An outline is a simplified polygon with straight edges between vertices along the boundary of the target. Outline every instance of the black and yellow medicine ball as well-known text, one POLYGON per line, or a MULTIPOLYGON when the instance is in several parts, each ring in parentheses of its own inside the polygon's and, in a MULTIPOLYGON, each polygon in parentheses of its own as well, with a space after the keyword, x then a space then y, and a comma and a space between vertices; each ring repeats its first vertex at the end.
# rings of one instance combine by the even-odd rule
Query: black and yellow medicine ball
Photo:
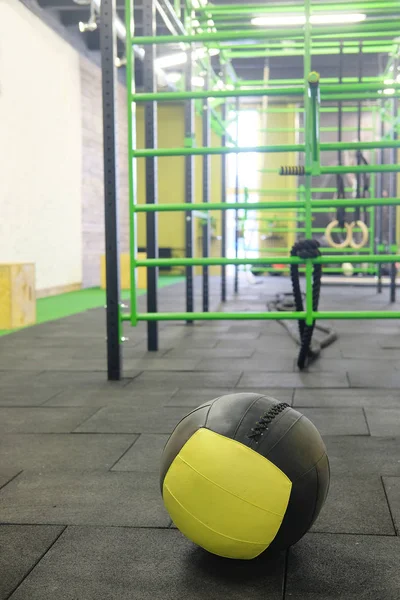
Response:
POLYGON ((267 396, 251 393, 240 393, 223 396, 199 406, 180 421, 171 435, 163 451, 161 466, 161 486, 164 503, 174 523, 185 536, 211 553, 234 559, 253 559, 268 548, 279 550, 293 545, 306 533, 318 516, 328 492, 330 474, 326 448, 316 427, 303 415, 287 405, 267 396))

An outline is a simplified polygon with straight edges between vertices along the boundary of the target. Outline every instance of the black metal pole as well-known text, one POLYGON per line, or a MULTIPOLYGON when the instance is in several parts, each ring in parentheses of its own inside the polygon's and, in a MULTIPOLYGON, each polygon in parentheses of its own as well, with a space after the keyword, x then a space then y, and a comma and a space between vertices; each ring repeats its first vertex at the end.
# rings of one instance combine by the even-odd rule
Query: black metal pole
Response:
MULTIPOLYGON (((184 113, 185 129, 185 138, 186 144, 192 146, 194 142, 195 133, 194 100, 187 100, 185 103, 184 113)), ((194 191, 194 157, 189 155, 185 157, 185 202, 189 204, 193 203, 194 191)), ((185 211, 185 235, 186 257, 193 258, 193 221, 191 211, 185 211)), ((186 280, 186 312, 194 312, 193 287, 193 266, 187 266, 185 270, 186 280)), ((191 91, 192 87, 192 45, 189 49, 185 73, 185 91, 191 91)), ((191 324, 194 322, 188 319, 187 324, 191 324)))
MULTIPOLYGON (((362 114, 362 101, 357 102, 357 141, 361 143, 362 114)), ((362 81, 362 70, 363 64, 362 43, 361 41, 359 45, 358 64, 358 79, 361 84, 362 81)), ((361 173, 356 173, 356 198, 361 198, 361 173)), ((361 212, 360 207, 355 207, 355 221, 359 220, 361 212)), ((357 166, 361 165, 362 161, 361 157, 361 153, 359 150, 356 154, 357 162, 357 166)))
MULTIPOLYGON (((227 198, 226 187, 226 181, 227 177, 226 170, 226 155, 221 155, 221 202, 226 202, 227 198)), ((226 222, 226 211, 221 211, 221 257, 226 258, 226 235, 227 231, 226 222)), ((225 303, 227 298, 226 291, 226 265, 221 265, 221 301, 225 303)), ((225 98, 221 105, 221 119, 223 124, 225 125, 227 120, 227 101, 225 98)), ((221 145, 222 147, 226 146, 227 138, 225 131, 223 131, 223 135, 221 137, 221 145)), ((226 64, 223 67, 223 82, 226 78, 226 64)))
POLYGON ((115 18, 115 0, 102 0, 100 15, 100 40, 102 79, 103 127, 104 184, 105 220, 106 285, 106 307, 107 351, 107 372, 109 380, 119 380, 121 376, 120 327, 119 264, 118 225, 117 180, 116 149, 116 118, 115 85, 116 71, 115 67, 116 45, 115 18))
MULTIPOLYGON (((210 127, 211 129, 210 113, 208 99, 205 99, 203 103, 202 124, 202 143, 204 147, 209 147, 211 143, 210 127)), ((210 191, 211 159, 210 155, 203 155, 203 203, 210 203, 210 191)), ((209 266, 203 266, 202 271, 202 276, 203 312, 209 312, 209 266)), ((209 257, 210 251, 210 217, 208 216, 202 227, 202 254, 205 258, 209 257)), ((208 67, 204 79, 204 89, 209 90, 209 71, 208 67)))
MULTIPOLYGON (((155 204, 158 200, 158 170, 156 157, 145 158, 146 198, 146 204, 155 204)), ((146 102, 144 110, 145 114, 145 147, 151 149, 157 148, 157 102, 146 102)), ((143 66, 144 92, 156 92, 156 85, 154 64, 156 56, 156 45, 149 45, 146 49, 143 66)), ((147 244, 146 249, 148 258, 158 258, 158 237, 157 212, 151 212, 146 214, 146 234, 147 244)), ((158 267, 152 267, 147 269, 147 312, 152 313, 157 313, 157 289, 158 267)), ((156 36, 156 8, 154 0, 146 0, 143 4, 143 35, 150 36, 156 36)), ((158 351, 158 323, 150 320, 147 324, 148 342, 148 351, 158 351)))
MULTIPOLYGON (((392 253, 397 251, 396 241, 397 233, 397 207, 391 205, 389 215, 389 236, 390 252, 392 253)), ((390 302, 393 303, 396 301, 396 289, 397 291, 396 280, 397 268, 395 263, 391 263, 390 270, 390 302)), ((396 122, 398 110, 398 102, 397 98, 393 98, 392 111, 392 121, 393 125, 392 136, 393 141, 397 139, 397 128, 395 124, 396 122)), ((393 194, 393 198, 397 196, 397 188, 396 173, 390 173, 389 190, 389 195, 393 194)), ((390 151, 392 164, 397 164, 397 149, 395 147, 390 151)), ((397 61, 394 61, 394 73, 397 73, 397 61)))
MULTIPOLYGON (((376 219, 377 237, 378 245, 377 249, 380 253, 383 242, 383 207, 380 205, 377 209, 377 221, 376 219)), ((377 176, 377 183, 378 187, 377 192, 377 197, 383 197, 383 173, 379 173, 377 176)), ((382 265, 380 262, 378 266, 377 293, 382 293, 382 265)), ((385 124, 382 115, 380 115, 380 138, 383 139, 385 134, 385 124)), ((379 163, 384 165, 384 149, 380 149, 379 154, 379 163)), ((383 100, 381 103, 381 109, 385 108, 383 100)))
MULTIPOLYGON (((235 209, 235 258, 238 258, 239 250, 239 211, 235 209)), ((239 154, 236 154, 235 169, 235 203, 239 202, 239 154)), ((239 130, 239 117, 240 101, 238 96, 235 101, 236 119, 236 141, 238 144, 239 130)), ((239 266, 235 264, 234 289, 234 293, 238 293, 239 277, 239 266)))

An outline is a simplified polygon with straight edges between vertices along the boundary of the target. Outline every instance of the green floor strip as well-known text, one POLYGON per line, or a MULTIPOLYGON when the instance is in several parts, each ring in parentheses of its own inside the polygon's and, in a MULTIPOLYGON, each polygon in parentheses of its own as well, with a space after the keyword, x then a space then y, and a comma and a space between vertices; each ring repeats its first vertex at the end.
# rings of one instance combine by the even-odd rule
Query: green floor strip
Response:
MULTIPOLYGON (((87 310, 104 306, 106 302, 105 290, 98 288, 91 288, 44 298, 37 300, 37 324, 55 320, 65 317, 83 312, 87 310)), ((161 288, 183 281, 185 277, 177 276, 166 276, 158 278, 158 287, 161 288)), ((130 291, 122 291, 120 299, 129 300, 130 295, 130 291)), ((19 329, 12 330, 0 330, 0 336, 9 334, 19 329)), ((138 290, 136 295, 141 296, 146 294, 145 290, 138 290)))

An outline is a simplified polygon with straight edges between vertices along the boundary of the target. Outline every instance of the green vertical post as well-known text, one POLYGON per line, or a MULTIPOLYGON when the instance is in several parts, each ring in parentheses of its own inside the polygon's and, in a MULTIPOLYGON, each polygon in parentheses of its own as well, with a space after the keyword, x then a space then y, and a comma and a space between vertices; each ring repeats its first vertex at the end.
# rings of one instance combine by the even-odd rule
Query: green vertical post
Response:
MULTIPOLYGON (((304 36, 304 118, 305 140, 305 166, 309 173, 312 165, 312 148, 313 126, 311 114, 310 97, 307 83, 309 75, 311 72, 311 32, 310 15, 311 13, 310 0, 304 0, 305 17, 304 36)), ((311 191, 312 179, 311 175, 306 175, 305 180, 305 235, 306 239, 312 239, 312 221, 311 198, 311 191)), ((312 285, 312 279, 313 265, 310 260, 306 260, 306 324, 310 326, 313 324, 312 285)))
POLYGON ((134 69, 133 44, 132 39, 134 31, 132 3, 133 0, 125 0, 126 22, 126 77, 128 120, 128 155, 129 203, 130 250, 130 318, 132 327, 137 325, 136 275, 136 214, 135 210, 136 200, 136 183, 135 179, 136 163, 134 152, 136 145, 136 130, 135 105, 132 100, 134 91, 134 83, 133 79, 134 69))

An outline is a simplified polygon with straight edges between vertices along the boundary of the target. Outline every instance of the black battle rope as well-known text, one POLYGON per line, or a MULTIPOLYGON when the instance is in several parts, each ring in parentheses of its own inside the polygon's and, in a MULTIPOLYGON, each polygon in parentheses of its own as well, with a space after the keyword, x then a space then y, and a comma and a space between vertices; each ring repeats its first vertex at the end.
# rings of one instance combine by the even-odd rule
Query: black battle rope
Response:
MULTIPOLYGON (((300 337, 300 349, 297 362, 297 366, 301 371, 310 361, 315 360, 316 357, 311 348, 311 342, 315 324, 315 320, 312 325, 307 325, 303 319, 298 322, 300 337)), ((321 255, 319 248, 320 244, 317 240, 302 240, 295 243, 291 251, 291 257, 299 257, 303 259, 316 258, 321 255)), ((290 269, 291 279, 296 311, 300 312, 304 311, 303 300, 300 286, 299 269, 298 264, 291 264, 290 269)), ((320 264, 313 264, 313 271, 312 294, 312 305, 313 311, 317 311, 319 302, 321 285, 322 267, 320 264)))

